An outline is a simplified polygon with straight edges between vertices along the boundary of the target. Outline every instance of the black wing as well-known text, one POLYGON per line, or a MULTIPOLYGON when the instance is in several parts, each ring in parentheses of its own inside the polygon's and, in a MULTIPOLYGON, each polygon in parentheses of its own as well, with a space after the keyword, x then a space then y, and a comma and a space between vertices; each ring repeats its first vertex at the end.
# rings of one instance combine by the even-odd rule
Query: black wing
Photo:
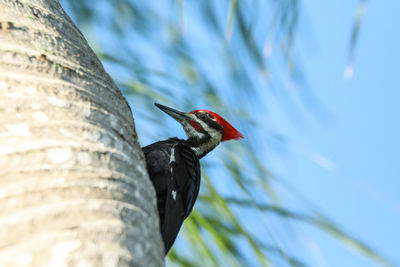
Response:
POLYGON ((185 213, 184 218, 186 219, 188 217, 192 210, 198 195, 200 186, 201 176, 200 166, 198 158, 190 148, 182 143, 178 143, 175 147, 175 164, 171 163, 174 170, 173 176, 177 183, 178 189, 183 197, 185 205, 185 213))
POLYGON ((157 195, 157 200, 160 222, 160 228, 166 252, 167 253, 174 242, 184 220, 190 213, 198 196, 201 176, 199 160, 192 150, 180 140, 175 138, 159 142, 153 144, 143 148, 146 158, 148 171, 157 195))

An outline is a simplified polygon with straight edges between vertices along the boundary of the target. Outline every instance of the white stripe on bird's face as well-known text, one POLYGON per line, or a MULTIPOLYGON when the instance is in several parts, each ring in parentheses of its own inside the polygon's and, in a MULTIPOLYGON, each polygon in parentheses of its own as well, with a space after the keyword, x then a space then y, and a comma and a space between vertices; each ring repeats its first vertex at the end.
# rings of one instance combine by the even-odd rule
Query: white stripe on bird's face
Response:
MULTIPOLYGON (((188 138, 190 138, 201 139, 205 134, 195 129, 189 122, 190 121, 184 120, 186 121, 179 122, 181 123, 188 138)), ((197 122, 201 121, 193 114, 189 114, 188 116, 192 118, 193 121, 197 122)))
POLYGON ((187 114, 187 116, 191 118, 192 124, 188 119, 180 120, 176 119, 182 126, 189 140, 193 141, 194 145, 191 146, 192 149, 199 158, 203 156, 217 146, 221 142, 222 138, 222 132, 218 131, 218 130, 211 127, 206 123, 200 119, 194 114, 187 114), (200 125, 202 129, 196 129, 193 122, 195 122, 200 125))
MULTIPOLYGON (((196 117, 196 122, 200 124, 204 130, 209 136, 209 138, 205 139, 204 138, 205 142, 200 142, 198 146, 192 148, 198 157, 199 156, 204 155, 205 152, 209 152, 210 151, 214 148, 221 142, 222 138, 222 133, 219 131, 209 126, 204 122, 196 117)), ((195 129, 189 124, 193 131, 197 131, 196 132, 195 136, 199 138, 199 140, 200 140, 207 135, 204 133, 199 132, 195 129)))

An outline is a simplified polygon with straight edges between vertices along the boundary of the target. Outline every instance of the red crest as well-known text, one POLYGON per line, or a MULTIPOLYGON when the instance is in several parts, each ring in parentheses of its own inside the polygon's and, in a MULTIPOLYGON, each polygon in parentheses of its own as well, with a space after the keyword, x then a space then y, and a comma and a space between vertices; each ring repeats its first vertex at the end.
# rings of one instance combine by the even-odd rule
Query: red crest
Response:
POLYGON ((228 122, 226 120, 216 113, 208 110, 196 110, 189 113, 194 113, 202 111, 211 114, 215 119, 223 128, 223 132, 222 141, 228 141, 228 140, 244 138, 242 134, 237 130, 228 122))

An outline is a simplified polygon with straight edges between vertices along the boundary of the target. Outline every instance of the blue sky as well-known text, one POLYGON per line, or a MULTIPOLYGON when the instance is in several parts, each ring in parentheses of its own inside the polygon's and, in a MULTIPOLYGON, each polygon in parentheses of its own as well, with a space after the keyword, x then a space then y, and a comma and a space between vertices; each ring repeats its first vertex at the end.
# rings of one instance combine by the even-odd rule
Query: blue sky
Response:
MULTIPOLYGON (((264 160, 277 176, 287 181, 311 202, 349 233, 366 243, 400 266, 400 193, 400 166, 399 162, 400 138, 399 114, 400 86, 400 36, 398 32, 400 8, 400 2, 394 0, 382 1, 368 1, 355 54, 354 75, 345 79, 344 74, 349 48, 349 42, 359 0, 315 1, 300 1, 300 17, 295 49, 301 59, 301 67, 306 75, 309 89, 313 91, 322 109, 317 114, 305 102, 293 97, 300 110, 294 109, 288 113, 299 112, 300 116, 288 116, 281 102, 275 98, 271 90, 260 89, 266 102, 268 112, 257 110, 257 117, 268 131, 272 129, 285 137, 287 149, 280 153, 266 151, 264 160)), ((312 266, 376 266, 373 262, 345 247, 331 237, 306 225, 295 223, 295 235, 286 240, 291 251, 312 266), (297 239, 291 245, 290 238, 297 239)), ((214 42, 215 35, 195 23, 196 12, 187 5, 186 37, 193 47, 199 48, 199 61, 226 93, 226 102, 230 103, 229 93, 237 93, 223 79, 227 67, 218 62, 208 65, 219 48, 214 42)), ((153 68, 165 68, 168 72, 170 61, 164 61, 158 46, 151 47, 138 36, 132 36, 129 44, 140 50, 147 60, 141 62, 153 68)), ((148 125, 148 117, 140 118, 149 107, 133 98, 127 98, 132 105, 137 128, 142 144, 146 145, 153 140, 154 125, 148 125)), ((121 42, 113 40, 112 34, 100 29, 100 41, 105 50, 118 51, 121 42)), ((162 134, 183 136, 183 132, 171 119, 162 134)), ((277 186, 287 204, 300 210, 303 205, 277 186)), ((173 92, 177 109, 182 101, 186 88, 175 87, 173 92)), ((106 64, 106 68, 115 78, 130 73, 106 64)), ((170 2, 164 2, 158 7, 169 17, 174 16, 170 2)), ((98 9, 104 11, 104 21, 117 19, 107 15, 104 3, 98 9)), ((231 190, 228 184, 224 184, 230 177, 215 182, 227 190, 231 190)), ((265 25, 259 25, 259 38, 265 38, 265 25)), ((279 90, 289 90, 288 95, 297 96, 292 90, 303 90, 299 88, 288 89, 280 86, 279 90)), ((215 160, 218 152, 213 152, 206 160, 215 160)), ((283 64, 277 60, 274 67, 281 68, 283 64)), ((221 17, 225 16, 226 8, 221 8, 221 17)), ((252 103, 238 103, 245 105, 248 110, 252 103)), ((278 48, 272 47, 272 55, 277 52, 278 48)), ((265 10, 265 14, 270 15, 271 10, 265 10)), ((223 145, 216 150, 224 150, 223 145)))
MULTIPOLYGON (((345 79, 343 74, 346 65, 351 31, 358 1, 304 1, 303 6, 307 22, 302 24, 300 31, 308 31, 309 38, 302 49, 304 66, 306 70, 309 83, 320 102, 331 114, 330 119, 321 122, 310 117, 305 124, 294 126, 277 108, 273 108, 268 118, 272 128, 277 129, 288 137, 293 151, 285 159, 277 171, 323 211, 341 225, 348 231, 400 265, 400 196, 399 192, 400 186, 400 126, 398 117, 400 113, 400 74, 400 36, 398 32, 400 4, 398 1, 369 1, 367 7, 355 55, 355 71, 352 79, 345 79), (304 29, 304 24, 312 27, 304 29)), ((305 227, 302 238, 314 237, 319 247, 311 257, 319 258, 315 266, 376 266, 342 247, 330 238, 305 227)))

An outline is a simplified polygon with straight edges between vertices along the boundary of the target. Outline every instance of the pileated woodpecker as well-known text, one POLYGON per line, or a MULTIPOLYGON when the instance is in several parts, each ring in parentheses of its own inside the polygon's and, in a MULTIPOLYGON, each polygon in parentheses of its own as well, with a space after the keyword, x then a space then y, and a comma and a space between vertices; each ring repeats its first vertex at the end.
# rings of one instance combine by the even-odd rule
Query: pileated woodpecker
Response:
POLYGON ((238 132, 235 128, 219 115, 211 111, 205 110, 197 110, 187 113, 175 110, 169 107, 156 103, 156 106, 180 123, 182 125, 187 136, 187 140, 172 138, 154 143, 143 148, 146 159, 148 172, 156 192, 157 198, 157 204, 160 221, 160 229, 164 244, 166 255, 174 242, 183 222, 187 218, 191 211, 197 198, 199 191, 201 177, 199 159, 203 157, 217 146, 222 141, 243 138, 242 134, 238 132))

